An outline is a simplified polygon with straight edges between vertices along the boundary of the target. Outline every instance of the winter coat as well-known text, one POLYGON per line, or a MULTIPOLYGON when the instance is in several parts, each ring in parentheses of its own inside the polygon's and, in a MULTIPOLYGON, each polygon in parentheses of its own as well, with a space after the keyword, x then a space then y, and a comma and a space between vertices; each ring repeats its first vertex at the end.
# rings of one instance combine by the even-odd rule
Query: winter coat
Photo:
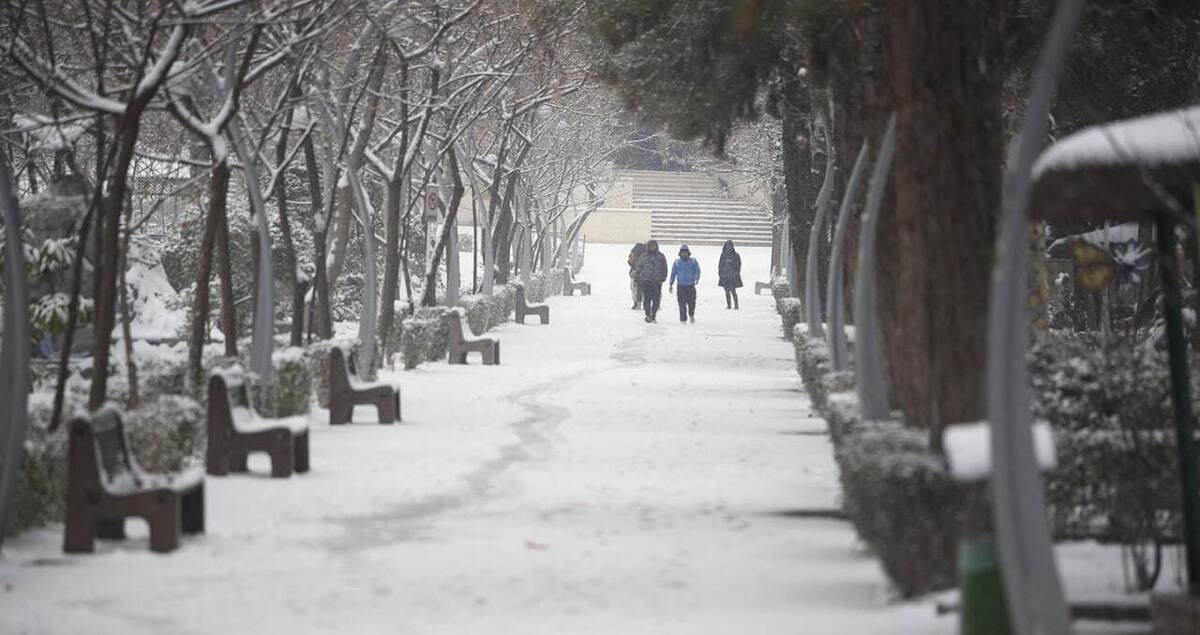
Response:
POLYGON ((744 286, 740 275, 741 263, 740 255, 730 247, 723 251, 718 264, 718 282, 720 287, 727 288, 739 288, 744 286))
POLYGON ((634 277, 636 268, 641 255, 645 253, 646 249, 644 243, 637 243, 631 250, 627 258, 627 263, 629 267, 629 273, 630 277, 634 277))
POLYGON ((648 250, 640 256, 635 271, 635 280, 639 283, 653 283, 662 284, 666 279, 668 274, 668 270, 665 256, 659 251, 650 251, 648 250))
POLYGON ((695 286, 699 281, 701 272, 698 261, 694 258, 689 257, 688 259, 680 258, 676 259, 671 268, 670 283, 674 285, 677 281, 680 286, 695 286))

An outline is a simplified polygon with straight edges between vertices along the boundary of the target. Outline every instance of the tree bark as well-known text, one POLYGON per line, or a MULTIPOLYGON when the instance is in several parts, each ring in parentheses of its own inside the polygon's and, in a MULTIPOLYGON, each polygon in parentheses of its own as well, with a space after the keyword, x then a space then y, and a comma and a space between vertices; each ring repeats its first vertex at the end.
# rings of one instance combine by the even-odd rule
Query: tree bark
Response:
POLYGON ((238 333, 235 299, 232 278, 230 240, 228 224, 228 211, 227 202, 230 179, 230 169, 227 161, 223 161, 215 168, 224 171, 224 174, 218 181, 222 189, 212 191, 216 196, 212 204, 217 213, 216 242, 216 257, 221 293, 221 319, 224 338, 224 355, 235 359, 238 355, 237 341, 238 333))
POLYGON ((108 194, 104 199, 99 217, 105 220, 102 232, 97 232, 101 242, 98 256, 99 266, 96 273, 98 291, 95 304, 95 341, 93 353, 93 374, 89 392, 88 409, 95 410, 102 406, 106 400, 113 329, 115 325, 115 312, 119 263, 121 214, 127 187, 127 178, 140 128, 140 118, 145 104, 130 103, 118 129, 118 150, 113 171, 107 183, 108 194))
POLYGON ((210 284, 215 243, 218 232, 219 218, 224 212, 217 207, 225 205, 225 198, 222 193, 227 189, 230 173, 227 163, 223 161, 212 166, 209 183, 209 208, 205 218, 204 229, 201 240, 188 345, 189 374, 190 392, 196 397, 201 396, 204 388, 203 347, 207 339, 207 328, 210 305, 210 284))
POLYGON ((422 301, 422 306, 429 307, 436 306, 436 280, 441 258, 449 241, 450 234, 454 227, 459 206, 465 190, 461 178, 455 152, 452 146, 447 153, 447 157, 450 164, 449 169, 453 184, 453 189, 449 207, 443 225, 441 234, 435 248, 428 271, 426 273, 426 281, 422 301))
POLYGON ((894 198, 894 235, 885 234, 880 243, 894 242, 894 257, 884 268, 896 269, 890 311, 885 310, 893 391, 904 410, 908 424, 929 430, 932 447, 941 448, 941 431, 946 424, 979 420, 985 412, 986 323, 995 216, 1000 204, 1002 165, 1001 93, 1003 77, 1003 36, 1010 0, 965 0, 950 9, 941 0, 911 0, 887 3, 888 51, 892 67, 888 76, 898 115, 897 158, 891 181, 894 198))
MULTIPOLYGON (((319 222, 315 222, 313 232, 315 277, 314 284, 314 301, 312 305, 312 327, 321 339, 330 339, 332 335, 332 322, 328 279, 326 265, 326 228, 319 222)), ((320 219, 323 198, 319 169, 311 134, 304 141, 305 168, 307 175, 313 218, 320 219)))

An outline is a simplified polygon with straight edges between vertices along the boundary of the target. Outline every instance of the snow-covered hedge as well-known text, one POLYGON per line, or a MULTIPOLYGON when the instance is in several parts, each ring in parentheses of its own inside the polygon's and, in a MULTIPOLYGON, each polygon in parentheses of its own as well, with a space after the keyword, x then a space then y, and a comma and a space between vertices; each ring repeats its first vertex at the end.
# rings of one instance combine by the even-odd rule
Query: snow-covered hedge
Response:
POLYGON ((311 386, 310 392, 316 395, 318 405, 322 408, 329 408, 329 362, 331 348, 339 347, 356 357, 360 353, 361 345, 356 338, 334 339, 317 341, 308 346, 306 358, 311 386))
MULTIPOLYGON (((1029 357, 1035 416, 1050 422, 1055 436, 1057 467, 1048 474, 1048 496, 1056 533, 1065 536, 1101 536, 1124 545, 1151 545, 1171 542, 1179 533, 1179 490, 1173 413, 1169 393, 1169 372, 1165 353, 1150 347, 1122 342, 1106 344, 1074 336, 1053 336, 1033 349, 1029 357)), ((1160 567, 1150 559, 1134 566, 1138 586, 1151 587, 1160 567)))
POLYGON ((775 300, 777 311, 779 311, 781 301, 791 296, 790 290, 790 286, 785 278, 778 276, 774 276, 770 282, 772 295, 775 300))
POLYGON ((955 586, 957 549, 962 535, 978 535, 986 529, 991 511, 983 484, 962 484, 952 478, 942 458, 928 446, 928 432, 905 427, 898 421, 860 422, 846 431, 835 452, 839 467, 845 507, 859 535, 879 559, 885 572, 903 596, 910 597, 955 586))
POLYGON ((273 371, 268 390, 264 390, 261 382, 252 382, 251 390, 256 408, 261 415, 269 418, 284 417, 307 414, 311 408, 312 387, 316 379, 312 375, 312 367, 306 350, 299 347, 288 347, 274 351, 272 358, 273 371))
POLYGON ((797 298, 784 298, 778 301, 778 308, 782 321, 782 330, 784 339, 791 340, 796 326, 804 319, 801 301, 797 298))
POLYGON ((988 518, 987 499, 978 487, 960 484, 952 479, 943 459, 929 447, 926 431, 905 428, 900 421, 863 421, 851 371, 832 372, 825 341, 807 337, 801 325, 794 328, 793 344, 799 373, 815 408, 826 420, 840 473, 844 507, 860 536, 880 560, 885 571, 902 595, 913 596, 955 585, 957 545, 960 537, 983 526, 988 518))
MULTIPOLYGON (((30 426, 25 446, 25 456, 8 525, 5 530, 9 535, 50 522, 61 521, 64 513, 67 472, 67 437, 65 425, 53 433, 47 432, 53 405, 53 389, 31 393, 29 405, 30 426)), ((125 422, 131 445, 131 449, 140 464, 149 471, 174 471, 200 463, 204 445, 204 417, 201 405, 188 397, 173 395, 161 395, 148 400, 140 407, 125 413, 125 422)), ((87 382, 76 375, 69 381, 64 404, 65 419, 82 413, 87 400, 87 382)))
POLYGON ((405 369, 410 370, 427 361, 436 361, 446 356, 449 332, 449 320, 454 316, 452 308, 441 306, 434 307, 422 307, 416 310, 413 316, 407 319, 402 326, 402 351, 405 369))

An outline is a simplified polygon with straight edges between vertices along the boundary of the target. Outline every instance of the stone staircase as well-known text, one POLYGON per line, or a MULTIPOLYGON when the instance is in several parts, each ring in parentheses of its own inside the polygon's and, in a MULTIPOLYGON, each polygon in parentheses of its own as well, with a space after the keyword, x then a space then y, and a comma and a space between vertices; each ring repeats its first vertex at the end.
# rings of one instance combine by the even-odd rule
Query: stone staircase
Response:
POLYGON ((630 170, 622 170, 618 177, 632 182, 632 208, 651 210, 651 237, 665 245, 689 244, 696 245, 718 245, 732 239, 737 246, 770 246, 772 237, 771 220, 766 210, 753 202, 728 196, 715 176, 697 173, 630 170))

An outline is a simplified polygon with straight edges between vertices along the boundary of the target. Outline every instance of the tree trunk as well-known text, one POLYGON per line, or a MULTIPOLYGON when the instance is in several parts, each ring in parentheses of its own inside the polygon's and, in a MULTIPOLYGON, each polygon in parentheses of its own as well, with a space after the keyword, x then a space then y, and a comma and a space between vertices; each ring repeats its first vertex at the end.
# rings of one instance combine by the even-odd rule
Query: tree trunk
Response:
MULTIPOLYGON (((313 236, 315 277, 313 290, 314 298, 312 306, 312 324, 315 331, 321 339, 330 339, 332 335, 332 322, 328 280, 326 266, 326 230, 322 223, 314 222, 313 236)), ((309 188, 313 219, 319 219, 322 213, 322 204, 323 198, 318 165, 311 134, 304 141, 305 166, 309 188)))
POLYGON ((189 356, 189 388, 193 396, 199 398, 204 392, 203 347, 207 339, 207 328, 210 305, 210 283, 214 251, 220 216, 224 212, 217 208, 224 205, 226 199, 221 193, 227 189, 230 171, 226 162, 212 165, 209 184, 209 209, 205 217, 204 229, 201 240, 192 310, 192 319, 188 342, 189 356))
POLYGON ((232 282, 231 257, 227 202, 230 179, 230 169, 227 161, 223 161, 213 169, 224 171, 218 180, 221 189, 212 191, 216 196, 211 203, 217 214, 216 241, 216 258, 221 291, 221 317, 224 340, 224 355, 233 359, 238 356, 237 335, 236 301, 232 282))
MULTIPOLYGON (((280 172, 276 181, 276 199, 278 207, 285 259, 288 268, 287 277, 293 293, 293 311, 289 342, 291 346, 301 346, 303 342, 303 334, 304 296, 306 285, 302 285, 298 270, 298 260, 289 222, 286 177, 287 166, 283 164, 287 159, 287 141, 293 120, 293 110, 289 108, 281 128, 275 156, 276 167, 280 172)), ((294 83, 291 91, 293 99, 300 97, 298 86, 294 83)))
MULTIPOLYGON (((803 297, 803 288, 806 272, 806 254, 813 221, 814 204, 819 186, 819 179, 814 180, 813 165, 824 165, 824 160, 817 161, 813 155, 811 138, 806 113, 802 108, 808 105, 808 95, 798 87, 798 83, 790 82, 792 90, 781 114, 782 122, 782 149, 789 235, 782 237, 791 244, 792 262, 785 263, 785 268, 793 270, 795 275, 788 277, 797 280, 800 296, 803 297)), ((790 253, 785 245, 782 253, 790 253)))
POLYGON ((940 449, 942 428, 947 424, 977 420, 984 416, 987 308, 994 239, 994 220, 1000 204, 1002 165, 1001 92, 1003 77, 1003 36, 1010 0, 966 0, 950 10, 942 0, 910 0, 887 3, 886 14, 891 68, 889 77, 898 115, 897 158, 891 180, 894 197, 894 236, 886 234, 880 244, 894 241, 895 257, 883 269, 894 267, 896 275, 891 309, 888 347, 895 393, 910 425, 929 429, 931 445, 940 449))
POLYGON ((429 307, 436 306, 436 279, 442 255, 445 251, 449 240, 450 234, 453 229, 464 190, 454 149, 450 148, 447 158, 450 164, 450 173, 453 183, 453 189, 449 207, 443 224, 442 231, 433 253, 429 267, 426 273, 426 279, 422 302, 422 306, 429 307))
POLYGON ((120 242, 121 213, 127 187, 127 178, 140 128, 141 109, 130 103, 119 127, 118 150, 114 169, 107 183, 108 194, 103 201, 100 217, 105 220, 103 231, 97 234, 100 238, 100 249, 97 255, 99 263, 96 274, 98 292, 95 303, 95 341, 93 353, 93 374, 89 393, 88 408, 94 410, 102 406, 107 398, 107 387, 113 330, 115 325, 115 314, 120 242))
POLYGON ((126 228, 123 236, 118 281, 122 336, 126 360, 126 372, 128 388, 126 407, 130 409, 136 409, 140 406, 139 385, 136 362, 134 358, 131 322, 132 318, 126 281, 126 271, 128 267, 128 257, 132 228, 132 203, 131 196, 127 196, 125 211, 125 220, 126 228))

